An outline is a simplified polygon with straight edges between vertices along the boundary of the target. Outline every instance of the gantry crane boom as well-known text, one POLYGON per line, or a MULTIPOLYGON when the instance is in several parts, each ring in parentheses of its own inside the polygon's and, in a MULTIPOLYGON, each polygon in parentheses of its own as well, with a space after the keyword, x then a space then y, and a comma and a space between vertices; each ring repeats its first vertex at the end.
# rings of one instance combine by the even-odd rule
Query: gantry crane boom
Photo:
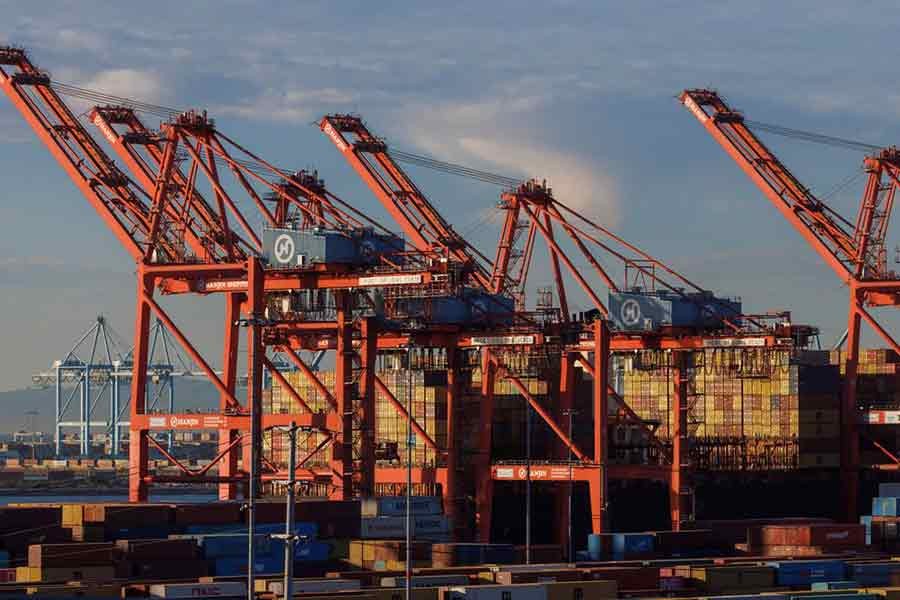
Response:
MULTIPOLYGON (((172 183, 179 189, 170 191, 170 201, 180 199, 181 205, 177 207, 175 213, 179 221, 179 229, 183 231, 196 256, 205 262, 212 260, 220 253, 227 260, 241 260, 256 251, 229 227, 227 217, 216 213, 194 186, 198 174, 196 165, 193 165, 186 177, 179 168, 172 168, 172 183)), ((98 106, 91 111, 89 119, 101 132, 138 182, 151 195, 157 186, 156 178, 163 161, 163 150, 160 138, 147 128, 130 107, 98 106), (117 131, 115 125, 124 125, 128 130, 123 134, 117 131), (145 148, 145 153, 138 152, 138 147, 145 148)))
POLYGON ((900 182, 900 152, 894 147, 877 150, 870 146, 826 136, 760 124, 764 129, 796 133, 802 139, 813 141, 833 141, 874 152, 865 158, 863 165, 868 177, 855 224, 843 218, 812 194, 751 131, 743 115, 732 109, 714 90, 691 89, 681 92, 680 100, 750 178, 788 221, 826 262, 849 289, 845 369, 841 407, 841 449, 840 460, 843 503, 846 519, 857 519, 860 463, 859 412, 857 392, 861 320, 865 320, 895 351, 900 352, 900 346, 890 333, 867 311, 867 306, 900 306, 900 278, 886 267, 885 239, 896 189, 900 182))
POLYGON ((855 226, 831 209, 799 181, 749 128, 742 114, 731 108, 715 90, 691 89, 682 92, 680 100, 759 188, 793 227, 799 232, 844 282, 854 279, 885 279, 884 241, 900 165, 896 149, 888 148, 866 159, 864 166, 869 175, 865 193, 855 226), (884 175, 889 179, 889 186, 881 186, 884 175))
POLYGON ((320 122, 320 127, 370 188, 408 238, 411 245, 420 252, 439 252, 460 263, 470 270, 476 283, 486 290, 490 289, 491 279, 485 264, 491 263, 457 233, 429 201, 390 155, 384 141, 373 135, 359 117, 351 115, 326 115, 320 122))
MULTIPOLYGON (((163 153, 159 134, 148 129, 132 108, 121 106, 97 106, 91 111, 90 120, 100 130, 140 184, 150 193, 156 188, 156 175, 162 163, 163 153)), ((230 227, 227 212, 217 213, 196 188, 198 169, 197 163, 192 163, 187 175, 177 168, 172 170, 172 183, 178 189, 172 190, 179 203, 178 210, 182 228, 189 236, 196 227, 201 230, 195 234, 208 245, 217 241, 225 260, 239 260, 259 250, 246 242, 230 227)), ((278 193, 271 194, 276 206, 273 215, 267 209, 263 216, 270 215, 274 224, 279 227, 285 227, 290 206, 300 207, 304 227, 318 226, 360 228, 362 223, 337 205, 342 202, 325 189, 323 182, 313 173, 300 172, 283 174, 278 193)), ((215 156, 214 163, 224 163, 239 179, 242 185, 248 184, 247 179, 234 164, 215 156)), ((233 213, 238 220, 243 220, 243 214, 233 213)), ((203 150, 195 144, 195 151, 203 150)))
MULTIPOLYGON (((0 84, 11 101, 90 203, 101 216, 130 255, 137 261, 146 253, 151 226, 151 215, 146 200, 133 190, 130 182, 84 128, 73 113, 50 86, 50 78, 33 65, 23 49, 5 47, 0 49, 0 84)), ((168 239, 167 251, 175 255, 177 245, 168 239)))

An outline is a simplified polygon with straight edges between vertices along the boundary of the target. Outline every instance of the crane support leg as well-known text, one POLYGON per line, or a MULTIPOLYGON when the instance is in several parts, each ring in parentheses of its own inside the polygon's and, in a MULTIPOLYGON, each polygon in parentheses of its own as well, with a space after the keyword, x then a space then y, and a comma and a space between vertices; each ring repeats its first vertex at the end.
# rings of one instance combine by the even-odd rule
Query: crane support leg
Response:
POLYGON ((685 477, 685 471, 688 467, 688 446, 687 441, 689 404, 687 394, 687 388, 688 376, 686 366, 687 357, 685 352, 674 352, 674 393, 672 411, 675 421, 675 429, 673 437, 671 472, 669 480, 669 490, 671 525, 673 531, 679 531, 682 521, 690 512, 689 499, 690 501, 689 484, 685 477))
MULTIPOLYGON (((446 408, 447 412, 446 451, 446 477, 442 491, 443 495, 443 504, 445 513, 455 528, 459 522, 458 505, 459 492, 457 488, 458 482, 458 450, 456 442, 459 385, 457 367, 458 356, 455 347, 449 345, 446 350, 447 354, 447 401, 446 408)), ((454 530, 454 540, 456 538, 454 530)))
POLYGON ((338 441, 333 447, 332 472, 333 490, 330 495, 332 499, 346 500, 352 496, 353 422, 353 362, 354 352, 352 344, 352 335, 353 331, 352 316, 349 309, 349 298, 346 292, 337 292, 336 297, 337 309, 337 340, 335 364, 335 397, 337 404, 337 411, 341 424, 341 429, 338 433, 338 441))
MULTIPOLYGON (((137 415, 141 415, 145 412, 148 355, 149 351, 150 307, 145 298, 153 292, 153 281, 139 269, 137 279, 137 304, 134 336, 133 371, 131 386, 131 403, 130 407, 131 423, 137 423, 137 415)), ((131 429, 129 445, 129 502, 145 502, 148 498, 148 486, 147 482, 149 457, 148 429, 131 429)))
MULTIPOLYGON (((572 352, 563 352, 560 374, 559 395, 559 410, 556 416, 557 421, 567 427, 568 436, 574 442, 572 427, 574 415, 569 411, 573 410, 575 386, 575 370, 574 365, 576 353, 572 352)), ((560 485, 555 487, 555 498, 557 521, 555 525, 557 533, 557 543, 567 549, 571 547, 571 540, 569 539, 570 497, 573 493, 574 482, 570 480, 566 486, 560 485)), ((571 462, 572 458, 569 448, 562 442, 555 445, 557 459, 571 462)), ((571 556, 567 560, 572 561, 571 556)))
POLYGON ((598 476, 590 481, 591 520, 593 533, 602 533, 607 526, 607 467, 608 419, 609 362, 610 350, 609 330, 606 321, 599 319, 594 322, 594 367, 593 390, 594 434, 594 461, 598 468, 598 476))
POLYGON ((377 325, 374 317, 365 317, 361 323, 361 333, 362 343, 360 347, 360 361, 362 365, 362 371, 359 382, 360 388, 360 396, 362 401, 360 418, 361 440, 360 448, 362 461, 359 471, 359 490, 362 497, 375 496, 375 475, 376 395, 375 376, 377 352, 377 325))
POLYGON ((482 350, 481 373, 481 399, 480 410, 479 463, 480 467, 476 476, 476 525, 479 540, 484 543, 489 543, 491 538, 491 528, 493 493, 493 482, 491 470, 492 420, 493 416, 494 388, 496 370, 488 349, 482 350))
MULTIPOLYGON (((236 390, 238 348, 239 342, 238 323, 243 294, 232 293, 226 296, 225 322, 224 327, 225 337, 223 345, 223 373, 222 378, 227 394, 220 394, 219 410, 224 413, 229 407, 230 397, 234 397, 236 390)), ((219 433, 219 452, 227 449, 227 453, 220 462, 219 475, 226 479, 237 475, 240 445, 235 443, 239 436, 238 430, 222 429, 219 433)), ((237 486, 232 482, 226 481, 218 485, 219 500, 237 500, 237 486)))
POLYGON ((859 455, 857 388, 861 316, 857 307, 858 299, 856 290, 852 288, 848 321, 848 333, 843 396, 841 408, 841 483, 842 505, 846 522, 854 522, 858 517, 859 455))
POLYGON ((265 346, 263 342, 261 321, 264 315, 265 304, 264 295, 264 275, 262 266, 258 258, 254 257, 248 260, 248 283, 247 310, 249 321, 247 344, 248 362, 247 366, 248 372, 248 407, 250 414, 250 425, 251 433, 249 446, 252 450, 250 456, 245 456, 244 469, 252 473, 251 484, 251 493, 256 497, 261 496, 262 419, 263 360, 265 356, 265 346))

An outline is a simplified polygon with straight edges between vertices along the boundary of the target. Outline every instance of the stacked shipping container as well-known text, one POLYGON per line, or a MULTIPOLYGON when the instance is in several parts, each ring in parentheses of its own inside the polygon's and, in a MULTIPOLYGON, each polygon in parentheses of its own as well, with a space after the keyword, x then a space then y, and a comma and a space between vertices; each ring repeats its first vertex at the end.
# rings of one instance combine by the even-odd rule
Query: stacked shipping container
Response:
MULTIPOLYGON (((694 463, 707 468, 771 469, 775 468, 836 467, 838 463, 839 411, 841 384, 837 366, 829 364, 827 352, 804 352, 802 356, 793 356, 789 350, 745 349, 708 349, 691 354, 687 400, 690 406, 688 427, 693 439, 694 463)), ((625 401, 642 418, 658 425, 659 437, 670 438, 674 427, 672 404, 674 393, 674 376, 670 356, 655 350, 618 357, 615 380, 625 401)))

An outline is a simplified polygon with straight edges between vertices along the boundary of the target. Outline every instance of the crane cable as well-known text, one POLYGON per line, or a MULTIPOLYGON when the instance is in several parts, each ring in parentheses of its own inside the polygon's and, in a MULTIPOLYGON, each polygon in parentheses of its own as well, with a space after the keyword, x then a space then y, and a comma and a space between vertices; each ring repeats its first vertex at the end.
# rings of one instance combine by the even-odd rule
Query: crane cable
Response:
MULTIPOLYGON (((136 111, 166 119, 170 119, 184 113, 184 109, 149 103, 131 98, 119 96, 70 84, 53 81, 50 86, 60 94, 93 102, 119 105, 136 111)), ((391 156, 398 161, 484 182, 506 188, 515 187, 521 183, 520 179, 505 176, 435 159, 431 157, 398 150, 390 150, 391 156)), ((259 173, 262 169, 250 161, 234 160, 238 164, 259 173)), ((292 170, 277 168, 282 175, 289 176, 292 170)), ((219 164, 227 162, 217 157, 219 164)))
POLYGON ((836 147, 841 147, 849 149, 861 151, 866 153, 881 151, 885 146, 881 146, 841 137, 827 135, 756 121, 745 119, 744 124, 765 132, 785 137, 836 147))

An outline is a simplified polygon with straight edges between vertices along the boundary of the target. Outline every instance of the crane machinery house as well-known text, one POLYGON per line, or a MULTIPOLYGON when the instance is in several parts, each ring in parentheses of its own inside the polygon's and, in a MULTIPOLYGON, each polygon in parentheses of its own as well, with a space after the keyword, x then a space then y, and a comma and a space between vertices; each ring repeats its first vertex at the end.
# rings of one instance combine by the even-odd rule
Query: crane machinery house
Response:
POLYGON ((320 264, 347 264, 365 266, 377 265, 383 255, 400 253, 403 249, 403 240, 396 235, 376 233, 372 228, 363 228, 351 230, 341 230, 320 228, 304 229, 272 229, 264 229, 263 236, 264 258, 269 268, 300 268, 320 264))
POLYGON ((723 328, 725 319, 733 321, 741 317, 742 303, 736 300, 717 297, 710 292, 676 292, 667 290, 647 291, 639 289, 623 292, 610 292, 609 297, 610 317, 616 329, 620 331, 652 331, 667 327, 710 329, 723 328))

